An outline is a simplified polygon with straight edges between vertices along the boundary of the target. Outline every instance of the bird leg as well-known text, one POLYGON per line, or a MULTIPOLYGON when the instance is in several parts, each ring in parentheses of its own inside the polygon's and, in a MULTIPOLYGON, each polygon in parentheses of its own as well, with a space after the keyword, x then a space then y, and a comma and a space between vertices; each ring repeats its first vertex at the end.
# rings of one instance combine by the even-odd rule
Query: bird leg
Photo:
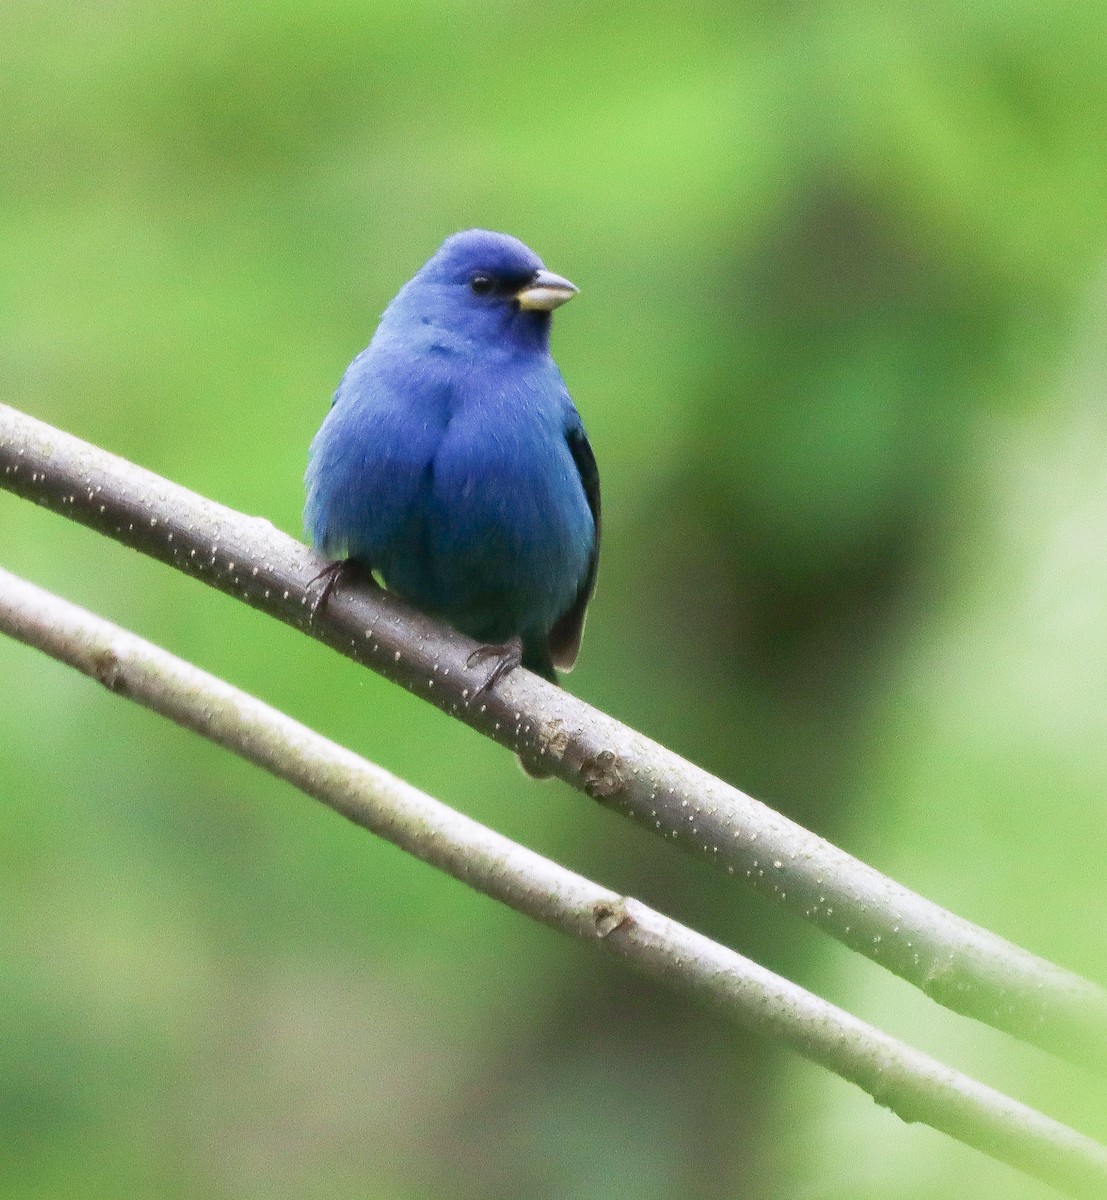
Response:
POLYGON ((375 585, 370 568, 363 563, 347 558, 332 562, 316 575, 307 585, 309 589, 322 580, 323 585, 312 602, 310 609, 310 616, 313 621, 325 608, 332 594, 338 587, 341 582, 365 582, 371 585, 375 585))
POLYGON ((475 699, 493 687, 504 677, 521 664, 523 651, 521 636, 516 636, 505 643, 482 645, 472 652, 467 661, 467 667, 472 668, 484 661, 494 660, 494 664, 487 678, 474 692, 472 698, 475 699))

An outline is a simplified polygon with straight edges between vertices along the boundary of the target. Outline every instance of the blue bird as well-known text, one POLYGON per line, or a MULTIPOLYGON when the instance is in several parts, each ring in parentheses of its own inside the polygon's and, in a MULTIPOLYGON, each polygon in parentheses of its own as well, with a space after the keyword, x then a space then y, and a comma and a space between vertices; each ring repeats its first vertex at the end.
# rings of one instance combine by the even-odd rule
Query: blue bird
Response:
POLYGON ((369 345, 347 368, 309 452, 304 525, 315 547, 332 558, 321 602, 346 568, 375 572, 387 587, 417 607, 483 644, 469 665, 483 657, 497 660, 481 691, 520 663, 556 684, 556 669, 570 670, 578 654, 586 610, 595 582, 600 539, 600 493, 596 463, 583 426, 548 347, 552 312, 578 292, 573 283, 549 271, 529 247, 505 234, 473 229, 450 236, 389 304, 369 345))

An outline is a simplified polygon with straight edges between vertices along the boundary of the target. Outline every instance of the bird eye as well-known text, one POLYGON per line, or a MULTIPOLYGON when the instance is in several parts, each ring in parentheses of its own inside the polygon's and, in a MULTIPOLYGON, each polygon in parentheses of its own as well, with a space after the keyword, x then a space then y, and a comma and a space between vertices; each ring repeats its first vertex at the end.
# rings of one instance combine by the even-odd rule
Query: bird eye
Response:
POLYGON ((470 281, 470 286, 473 293, 479 295, 485 295, 491 292, 495 283, 489 276, 482 274, 475 274, 470 281))

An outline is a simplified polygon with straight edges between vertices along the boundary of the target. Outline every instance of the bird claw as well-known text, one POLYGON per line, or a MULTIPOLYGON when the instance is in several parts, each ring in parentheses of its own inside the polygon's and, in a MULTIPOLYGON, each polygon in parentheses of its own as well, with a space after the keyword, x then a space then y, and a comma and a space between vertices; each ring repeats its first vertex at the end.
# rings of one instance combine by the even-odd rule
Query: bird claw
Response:
POLYGON ((472 699, 477 698, 495 686, 498 682, 521 664, 522 658, 522 638, 516 637, 505 643, 483 645, 474 650, 467 659, 467 667, 471 669, 480 663, 490 659, 495 660, 489 675, 474 691, 472 699))
POLYGON ((308 582, 307 588, 310 589, 322 579, 323 585, 313 600, 310 607, 310 618, 314 621, 325 608, 332 594, 343 580, 366 580, 373 583, 372 573, 359 562, 348 559, 341 559, 329 564, 308 582))

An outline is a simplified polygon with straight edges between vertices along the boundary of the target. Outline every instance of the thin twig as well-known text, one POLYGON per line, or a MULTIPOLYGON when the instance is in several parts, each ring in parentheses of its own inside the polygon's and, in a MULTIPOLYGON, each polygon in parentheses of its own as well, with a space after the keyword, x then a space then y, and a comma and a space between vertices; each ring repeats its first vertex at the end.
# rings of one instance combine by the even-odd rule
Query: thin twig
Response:
POLYGON ((594 943, 613 956, 708 1002, 741 1025, 786 1042, 800 1053, 852 1081, 906 1121, 921 1121, 1075 1196, 1102 1196, 1107 1187, 1107 1148, 1024 1105, 945 1066, 728 949, 629 898, 613 893, 488 829, 248 695, 122 629, 0 569, 0 629, 83 672, 112 690, 179 723, 289 782, 369 830, 480 891, 548 925, 594 943))
POLYGON ((311 617, 311 582, 323 565, 312 552, 265 521, 233 511, 4 405, 0 405, 0 485, 184 571, 302 630, 393 680, 603 803, 702 857, 923 990, 939 1003, 1083 1065, 1107 1071, 1107 995, 1102 988, 944 910, 736 789, 558 688, 520 669, 474 701, 480 681, 465 665, 474 644, 377 589, 341 589, 317 620, 311 617))

